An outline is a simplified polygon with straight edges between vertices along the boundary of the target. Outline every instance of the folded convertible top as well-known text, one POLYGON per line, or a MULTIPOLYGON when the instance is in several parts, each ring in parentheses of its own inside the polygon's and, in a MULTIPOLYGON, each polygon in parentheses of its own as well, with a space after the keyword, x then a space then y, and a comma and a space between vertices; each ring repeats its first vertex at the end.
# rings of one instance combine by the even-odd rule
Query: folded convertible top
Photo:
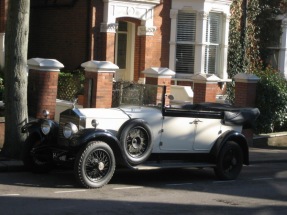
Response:
POLYGON ((223 115, 223 123, 227 125, 242 125, 246 128, 247 127, 253 127, 255 121, 258 117, 260 114, 260 112, 258 108, 254 108, 244 107, 245 108, 240 107, 236 107, 229 104, 215 103, 201 103, 197 104, 186 104, 181 107, 184 109, 190 110, 209 111, 221 111, 223 115))

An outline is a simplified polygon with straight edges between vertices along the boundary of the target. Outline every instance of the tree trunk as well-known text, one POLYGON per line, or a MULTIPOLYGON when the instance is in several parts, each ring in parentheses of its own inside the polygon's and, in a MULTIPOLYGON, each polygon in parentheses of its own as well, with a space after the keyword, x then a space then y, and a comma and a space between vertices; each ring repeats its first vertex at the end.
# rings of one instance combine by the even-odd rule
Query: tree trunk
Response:
POLYGON ((29 24, 30 0, 10 0, 8 3, 7 21, 5 38, 5 64, 4 68, 5 80, 5 139, 2 152, 5 156, 13 158, 19 158, 21 153, 22 145, 27 135, 21 133, 21 127, 28 121, 27 104, 27 54, 28 44, 29 24))

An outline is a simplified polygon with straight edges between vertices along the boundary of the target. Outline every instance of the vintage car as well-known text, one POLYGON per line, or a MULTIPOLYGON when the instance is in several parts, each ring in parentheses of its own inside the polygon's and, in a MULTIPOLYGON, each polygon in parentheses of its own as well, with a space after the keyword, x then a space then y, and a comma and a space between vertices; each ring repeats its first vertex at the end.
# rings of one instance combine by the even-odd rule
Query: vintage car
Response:
POLYGON ((116 169, 121 168, 129 168, 135 170, 157 168, 187 168, 194 167, 201 168, 212 167, 217 177, 222 180, 231 180, 236 179, 241 171, 243 164, 249 165, 249 152, 246 138, 241 132, 243 128, 250 128, 260 113, 257 108, 236 108, 226 104, 210 103, 197 104, 171 105, 167 95, 165 86, 155 86, 143 85, 140 89, 133 86, 126 87, 119 94, 119 106, 115 108, 79 108, 71 107, 60 114, 59 122, 48 119, 47 111, 44 111, 44 118, 29 122, 21 130, 29 133, 24 145, 23 158, 24 165, 33 172, 47 172, 57 165, 67 165, 73 167, 75 176, 80 185, 89 188, 98 188, 108 183, 111 179, 116 169))

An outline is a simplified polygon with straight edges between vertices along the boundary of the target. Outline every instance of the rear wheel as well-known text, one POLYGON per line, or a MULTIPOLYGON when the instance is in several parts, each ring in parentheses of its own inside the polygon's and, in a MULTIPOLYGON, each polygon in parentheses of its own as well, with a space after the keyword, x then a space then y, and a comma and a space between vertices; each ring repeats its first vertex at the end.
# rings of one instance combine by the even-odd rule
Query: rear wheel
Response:
POLYGON ((219 179, 226 180, 233 180, 237 178, 241 171, 243 164, 243 153, 241 147, 236 143, 232 141, 228 141, 223 147, 220 152, 218 157, 216 166, 214 169, 216 175, 219 179))
POLYGON ((23 154, 22 156, 22 160, 26 169, 33 172, 38 173, 45 173, 50 171, 53 167, 52 151, 48 150, 47 148, 41 141, 41 139, 39 135, 35 133, 36 134, 31 134, 26 140, 24 144, 23 154))
POLYGON ((109 145, 104 142, 100 141, 94 141, 96 142, 91 142, 84 148, 80 151, 75 161, 74 170, 75 176, 79 183, 83 186, 87 188, 99 188, 103 186, 108 183, 111 179, 114 173, 116 164, 114 154, 112 150, 109 145))

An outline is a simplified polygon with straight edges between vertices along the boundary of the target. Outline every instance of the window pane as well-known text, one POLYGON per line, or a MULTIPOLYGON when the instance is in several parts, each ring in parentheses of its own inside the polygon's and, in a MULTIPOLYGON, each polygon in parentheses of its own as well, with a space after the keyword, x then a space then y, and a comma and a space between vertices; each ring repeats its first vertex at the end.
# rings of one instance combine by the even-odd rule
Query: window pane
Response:
POLYGON ((208 45, 210 46, 206 46, 205 55, 205 72, 208 73, 215 74, 216 72, 216 67, 217 53, 218 46, 216 45, 208 45))
POLYGON ((213 43, 219 43, 219 32, 221 19, 221 15, 217 13, 209 13, 207 23, 206 38, 206 42, 213 43))
POLYGON ((176 72, 179 73, 194 73, 194 60, 195 52, 194 45, 186 44, 177 44, 176 49, 176 72))
POLYGON ((194 73, 194 65, 195 51, 195 47, 194 42, 195 44, 196 30, 196 13, 192 12, 185 12, 181 11, 178 13, 177 26, 177 35, 176 56, 176 72, 179 73, 190 73, 190 74, 194 73))
POLYGON ((205 50, 205 62, 204 71, 207 73, 216 74, 217 72, 217 63, 220 57, 218 54, 219 53, 218 49, 221 41, 220 40, 221 16, 222 17, 220 13, 214 13, 210 12, 208 16, 206 30, 206 40, 207 44, 205 50))
POLYGON ((186 41, 193 42, 195 41, 196 29, 196 14, 194 13, 179 12, 178 14, 177 27, 177 41, 186 41))
POLYGON ((127 32, 127 22, 123 22, 121 21, 117 24, 119 24, 118 27, 118 31, 125 32, 127 32))
POLYGON ((127 35, 124 33, 118 33, 118 41, 117 58, 117 65, 118 65, 120 69, 125 69, 126 67, 126 53, 127 49, 126 51, 127 43, 127 35))

